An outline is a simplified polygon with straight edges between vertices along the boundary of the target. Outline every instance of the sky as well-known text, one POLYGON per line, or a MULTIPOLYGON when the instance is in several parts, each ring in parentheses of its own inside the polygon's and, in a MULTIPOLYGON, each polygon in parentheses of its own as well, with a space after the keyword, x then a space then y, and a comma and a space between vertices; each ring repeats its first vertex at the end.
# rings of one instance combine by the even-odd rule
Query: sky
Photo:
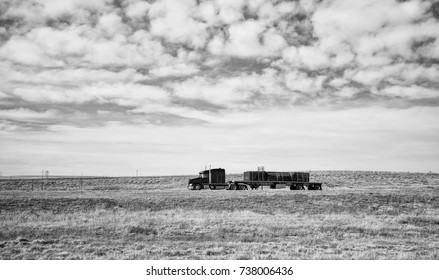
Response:
POLYGON ((33 174, 46 170, 52 175, 84 175, 135 176, 159 175, 194 174, 208 166, 225 168, 227 173, 238 173, 264 166, 266 170, 280 171, 313 170, 355 170, 439 172, 439 1, 349 0, 316 1, 246 0, 165 0, 151 1, 129 0, 0 0, 0 171, 3 176, 33 174))

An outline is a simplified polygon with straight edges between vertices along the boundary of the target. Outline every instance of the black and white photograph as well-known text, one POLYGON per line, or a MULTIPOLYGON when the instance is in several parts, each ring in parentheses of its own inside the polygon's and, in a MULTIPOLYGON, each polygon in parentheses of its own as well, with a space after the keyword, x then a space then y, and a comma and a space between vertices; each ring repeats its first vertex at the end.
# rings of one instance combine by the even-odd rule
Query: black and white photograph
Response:
MULTIPOLYGON (((4 0, 0 0, 0 264, 10 260, 210 260, 259 261, 312 260, 439 260, 439 0, 4 0)), ((292 278, 293 268, 269 265, 270 270, 248 268, 248 276, 276 274, 292 278)))

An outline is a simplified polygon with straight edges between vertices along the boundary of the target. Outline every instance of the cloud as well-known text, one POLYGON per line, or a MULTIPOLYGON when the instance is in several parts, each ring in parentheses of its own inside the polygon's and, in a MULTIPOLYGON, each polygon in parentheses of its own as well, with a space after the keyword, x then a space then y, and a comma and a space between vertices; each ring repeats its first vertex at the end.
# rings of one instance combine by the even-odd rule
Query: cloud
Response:
POLYGON ((239 78, 235 78, 225 79, 221 81, 215 81, 204 78, 200 78, 189 79, 182 83, 170 83, 168 86, 173 89, 174 94, 178 97, 192 99, 200 99, 214 104, 228 106, 226 107, 231 107, 235 106, 237 102, 246 100, 252 93, 243 86, 243 81, 239 78))
POLYGON ((435 65, 428 67, 414 63, 399 63, 386 66, 376 67, 370 67, 362 69, 350 70, 345 70, 345 78, 370 86, 375 86, 382 82, 386 82, 400 84, 426 83, 429 84, 435 83, 439 77, 439 68, 435 65))
POLYGON ((24 36, 14 36, 4 45, 0 49, 0 57, 13 62, 44 67, 57 67, 66 65, 66 64, 79 66, 88 63, 104 66, 108 65, 125 66, 129 65, 136 67, 148 65, 155 63, 168 55, 164 53, 164 49, 160 42, 156 41, 147 32, 140 30, 135 32, 127 37, 121 33, 129 31, 125 25, 119 25, 121 19, 113 15, 107 15, 103 17, 107 22, 104 27, 100 21, 101 32, 97 32, 89 27, 84 26, 72 27, 61 30, 45 27, 36 28, 29 32, 24 36), (105 38, 105 36, 112 36, 112 38, 105 38))
POLYGON ((285 79, 286 85, 290 90, 306 93, 313 93, 318 92, 322 90, 322 83, 327 78, 323 76, 313 77, 308 77, 307 73, 296 71, 291 71, 285 75, 285 79))
POLYGON ((52 119, 57 116, 58 116, 58 112, 56 110, 36 111, 25 108, 17 108, 19 109, 14 109, 0 110, 0 117, 3 119, 10 120, 19 121, 38 122, 50 119, 52 119))
POLYGON ((44 51, 40 47, 30 40, 16 36, 12 36, 0 49, 0 58, 11 61, 16 63, 28 65, 38 65, 46 67, 59 66, 65 65, 62 61, 53 59, 46 55, 44 51))
POLYGON ((403 68, 405 66, 402 64, 397 64, 395 65, 391 65, 383 67, 373 67, 367 68, 363 70, 353 70, 355 71, 348 70, 344 75, 349 77, 353 80, 369 86, 375 86, 384 80, 392 76, 397 76, 403 68))
POLYGON ((338 88, 339 88, 349 83, 348 80, 341 78, 334 78, 336 79, 332 79, 328 84, 333 87, 338 88))
POLYGON ((429 21, 427 17, 430 4, 425 1, 412 1, 402 2, 391 0, 380 1, 376 0, 359 1, 355 2, 342 0, 328 2, 327 0, 313 15, 312 19, 315 33, 323 45, 327 41, 335 41, 337 46, 345 43, 351 46, 358 56, 358 60, 362 66, 376 66, 388 64, 392 61, 392 55, 399 55, 409 59, 415 56, 411 49, 413 43, 431 36, 438 37, 438 27, 436 22, 429 21))
POLYGON ((337 89, 332 92, 335 96, 343 98, 350 98, 352 97, 359 92, 359 89, 354 87, 344 87, 340 89, 337 89))
POLYGON ((255 73, 247 74, 241 74, 240 76, 223 78, 218 80, 198 77, 186 80, 187 81, 176 83, 168 83, 167 85, 173 92, 176 97, 184 99, 194 100, 202 100, 208 103, 201 110, 209 110, 209 104, 216 105, 211 108, 216 111, 219 108, 227 112, 238 110, 249 110, 277 103, 278 107, 281 104, 280 99, 284 98, 283 102, 288 101, 292 98, 292 95, 281 83, 282 78, 276 70, 272 69, 265 69, 263 73, 259 74, 255 73))
POLYGON ((125 9, 125 14, 129 17, 134 20, 139 20, 142 18, 147 16, 147 13, 151 6, 151 4, 147 2, 141 1, 136 1, 134 2, 129 4, 125 9))
POLYGON ((116 104, 120 106, 124 106, 139 107, 146 103, 150 104, 153 110, 155 103, 166 103, 169 95, 165 90, 157 87, 145 85, 129 83, 117 83, 109 84, 101 82, 74 88, 68 88, 57 86, 44 85, 39 87, 31 86, 19 87, 14 90, 12 94, 26 101, 40 103, 51 103, 55 104, 70 103, 76 103, 81 104, 89 102, 106 103, 116 104))
POLYGON ((121 34, 129 34, 131 30, 130 30, 129 26, 123 24, 122 19, 120 16, 115 13, 108 13, 110 14, 105 14, 100 17, 98 23, 97 27, 103 31, 108 36, 112 37, 116 35, 116 34, 120 35, 121 34))
POLYGON ((149 15, 151 22, 151 26, 150 30, 152 35, 161 37, 172 43, 183 43, 195 48, 202 48, 206 43, 208 38, 207 27, 205 23, 196 20, 191 17, 191 14, 195 12, 196 3, 195 0, 183 0, 179 1, 167 0, 162 0, 153 3, 149 10, 149 15))
POLYGON ((0 92, 0 99, 8 98, 9 96, 9 95, 1 91, 0 92))
POLYGON ((63 20, 74 21, 85 23, 89 23, 93 15, 101 11, 104 11, 109 8, 109 4, 113 1, 109 0, 95 0, 91 1, 87 0, 65 0, 61 1, 53 0, 31 0, 27 1, 7 1, 8 8, 4 16, 12 18, 19 19, 26 23, 26 26, 21 26, 19 30, 26 30, 33 27, 44 24, 49 21, 63 20))
POLYGON ((56 87, 52 86, 44 85, 45 86, 37 87, 32 86, 30 87, 18 87, 13 90, 12 95, 18 97, 23 100, 34 103, 82 103, 87 102, 92 100, 94 98, 92 96, 88 96, 83 92, 79 90, 56 87))
POLYGON ((243 19, 244 17, 242 9, 243 9, 245 4, 246 4, 245 1, 241 0, 216 0, 215 3, 219 9, 218 17, 219 21, 223 24, 231 24, 243 19))
POLYGON ((348 0, 338 0, 334 1, 325 1, 323 5, 315 11, 312 18, 316 34, 323 39, 327 37, 334 36, 341 40, 348 40, 370 33, 377 33, 385 26, 394 26, 412 23, 422 18, 428 10, 429 4, 424 2, 418 1, 399 2, 392 0, 369 0, 352 2, 348 0))
POLYGON ((331 65, 329 59, 326 54, 325 54, 315 47, 311 47, 305 46, 307 47, 301 47, 296 49, 295 47, 291 47, 288 49, 284 50, 283 54, 285 59, 291 63, 298 66, 302 65, 311 70, 316 70, 329 67, 331 65))
POLYGON ((230 39, 226 40, 221 35, 214 38, 210 43, 209 48, 212 53, 234 56, 245 57, 256 57, 260 56, 264 57, 279 56, 283 48, 285 48, 287 44, 283 37, 274 30, 272 29, 267 29, 263 22, 251 20, 237 23, 230 26, 228 31, 230 39))
POLYGON ((193 64, 192 64, 178 63, 180 64, 175 64, 165 65, 157 68, 151 69, 150 74, 157 77, 178 76, 189 76, 194 74, 198 72, 199 70, 197 66, 193 64))
POLYGON ((422 87, 420 86, 413 85, 411 86, 393 86, 387 87, 378 92, 379 95, 406 98, 411 99, 434 98, 438 98, 439 96, 439 91, 436 89, 422 87))
POLYGON ((136 70, 131 68, 120 71, 111 71, 104 69, 90 69, 84 68, 62 69, 50 69, 39 71, 35 71, 27 69, 16 69, 6 66, 2 66, 0 63, 0 74, 2 74, 5 80, 10 82, 29 83, 35 86, 47 84, 50 85, 55 85, 67 87, 78 86, 95 83, 97 81, 111 84, 121 82, 135 82, 148 80, 150 78, 143 74, 138 73, 136 70))

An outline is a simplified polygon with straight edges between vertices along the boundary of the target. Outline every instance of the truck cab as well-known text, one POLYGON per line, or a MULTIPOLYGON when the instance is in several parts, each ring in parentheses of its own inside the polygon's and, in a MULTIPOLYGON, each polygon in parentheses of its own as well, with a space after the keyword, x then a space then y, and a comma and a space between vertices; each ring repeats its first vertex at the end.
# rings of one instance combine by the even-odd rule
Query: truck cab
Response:
POLYGON ((226 186, 225 179, 225 169, 219 168, 215 168, 217 169, 212 169, 201 171, 199 172, 199 176, 195 178, 189 180, 188 185, 188 189, 193 190, 198 190, 210 188, 211 189, 215 189, 226 186))

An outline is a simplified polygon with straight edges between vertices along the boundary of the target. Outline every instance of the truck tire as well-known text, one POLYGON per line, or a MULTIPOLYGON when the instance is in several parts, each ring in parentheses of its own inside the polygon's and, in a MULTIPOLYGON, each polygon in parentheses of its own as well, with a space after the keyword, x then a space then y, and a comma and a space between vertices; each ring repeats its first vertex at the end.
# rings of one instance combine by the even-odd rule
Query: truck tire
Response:
POLYGON ((195 190, 201 190, 201 185, 199 184, 195 184, 194 187, 195 190))
POLYGON ((245 185, 241 184, 241 186, 239 183, 236 189, 239 190, 246 190, 249 188, 245 185))
POLYGON ((209 185, 209 187, 211 190, 215 190, 217 188, 215 186, 211 185, 209 185))

